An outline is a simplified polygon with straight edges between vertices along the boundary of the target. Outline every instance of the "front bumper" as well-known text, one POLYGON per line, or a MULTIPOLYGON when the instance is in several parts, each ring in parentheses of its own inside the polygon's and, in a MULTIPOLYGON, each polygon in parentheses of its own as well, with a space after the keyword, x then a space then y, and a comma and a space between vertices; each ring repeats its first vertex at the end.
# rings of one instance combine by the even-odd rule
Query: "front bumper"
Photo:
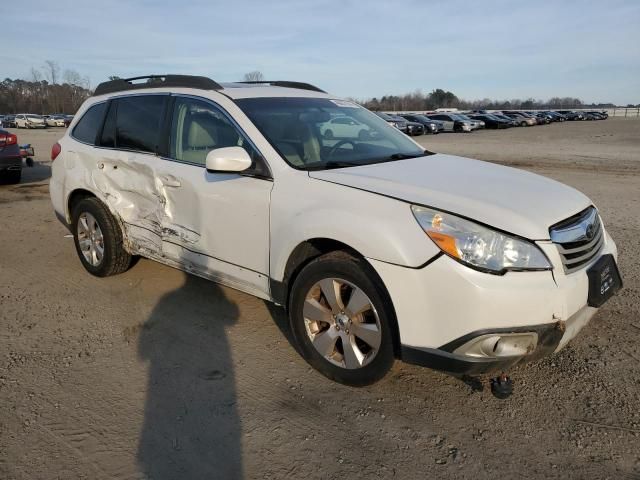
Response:
POLYGON ((456 374, 477 375, 497 371, 504 371, 518 363, 534 361, 558 351, 566 345, 589 321, 598 309, 586 306, 566 321, 531 326, 484 330, 473 332, 457 339, 437 349, 401 346, 401 359, 406 362, 456 374), (490 356, 478 354, 472 355, 464 354, 459 351, 478 340, 486 339, 497 344, 500 339, 507 338, 512 335, 517 336, 523 334, 536 334, 536 347, 521 355, 490 356))
MULTIPOLYGON (((374 260, 369 260, 387 287, 396 312, 403 360, 455 373, 480 373, 507 368, 519 362, 533 360, 561 349, 588 323, 598 309, 587 306, 588 282, 586 271, 601 255, 610 254, 617 258, 616 246, 605 231, 605 243, 599 256, 579 271, 566 275, 561 266, 551 271, 523 272, 508 272, 503 275, 493 275, 473 270, 444 255, 440 255, 421 268, 407 268, 374 260), (470 347, 477 338, 499 337, 528 332, 536 335, 536 343, 511 356, 484 355, 470 347)), ((554 265, 562 265, 556 247, 550 242, 537 243, 554 265)))

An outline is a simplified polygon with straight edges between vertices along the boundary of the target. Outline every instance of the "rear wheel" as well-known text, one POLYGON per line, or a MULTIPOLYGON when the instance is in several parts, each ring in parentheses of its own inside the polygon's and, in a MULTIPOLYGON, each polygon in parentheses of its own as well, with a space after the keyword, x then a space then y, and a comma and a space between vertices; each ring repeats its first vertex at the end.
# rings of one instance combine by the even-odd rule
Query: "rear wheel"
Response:
POLYGON ((113 216, 102 202, 96 197, 82 199, 73 209, 72 228, 76 249, 79 257, 86 270, 93 275, 100 277, 110 276, 127 271, 131 262, 131 255, 124 249, 122 233, 119 225, 113 216))
POLYGON ((392 327, 395 323, 390 301, 384 287, 371 267, 363 260, 342 252, 333 252, 317 258, 304 267, 294 282, 290 296, 289 315, 292 330, 302 354, 308 363, 328 378, 347 385, 358 386, 370 384, 382 378, 392 366, 394 359, 392 327))

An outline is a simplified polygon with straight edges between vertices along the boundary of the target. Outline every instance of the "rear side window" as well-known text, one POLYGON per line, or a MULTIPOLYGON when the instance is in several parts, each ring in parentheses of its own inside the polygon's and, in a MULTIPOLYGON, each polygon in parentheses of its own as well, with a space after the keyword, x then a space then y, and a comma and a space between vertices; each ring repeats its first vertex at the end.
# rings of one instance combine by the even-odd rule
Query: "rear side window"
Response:
POLYGON ((107 103, 99 103, 89 108, 74 128, 72 135, 74 138, 82 142, 90 144, 95 144, 96 138, 98 131, 101 126, 107 103))
POLYGON ((168 96, 164 95, 149 95, 147 96, 136 96, 121 98, 114 101, 117 110, 116 117, 116 148, 135 150, 145 152, 156 152, 160 136, 165 106, 168 96))

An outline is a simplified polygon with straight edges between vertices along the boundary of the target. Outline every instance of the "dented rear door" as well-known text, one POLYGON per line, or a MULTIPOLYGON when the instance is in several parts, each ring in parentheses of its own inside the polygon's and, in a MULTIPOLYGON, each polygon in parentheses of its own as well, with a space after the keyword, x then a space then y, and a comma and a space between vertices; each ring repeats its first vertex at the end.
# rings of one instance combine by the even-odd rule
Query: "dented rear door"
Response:
POLYGON ((126 243, 132 252, 160 260, 164 258, 162 241, 165 210, 164 205, 163 187, 157 178, 156 167, 159 161, 158 152, 167 107, 170 96, 166 94, 146 94, 142 95, 130 95, 111 99, 98 143, 100 147, 95 153, 99 153, 96 166, 92 172, 93 182, 114 214, 122 225, 126 243))

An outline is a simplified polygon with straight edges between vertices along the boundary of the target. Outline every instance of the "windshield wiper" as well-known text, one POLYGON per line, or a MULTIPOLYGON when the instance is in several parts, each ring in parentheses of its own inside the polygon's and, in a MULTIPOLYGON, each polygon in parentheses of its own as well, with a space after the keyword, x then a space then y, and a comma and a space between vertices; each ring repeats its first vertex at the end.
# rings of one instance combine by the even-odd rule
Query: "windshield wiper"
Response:
POLYGON ((312 166, 307 168, 308 171, 315 170, 321 170, 339 168, 351 167, 360 165, 362 164, 349 162, 339 161, 329 161, 320 165, 312 166))
POLYGON ((369 162, 363 163, 358 163, 342 161, 329 161, 325 163, 308 167, 307 166, 306 171, 325 170, 358 166, 364 166, 379 163, 415 158, 425 156, 434 155, 434 153, 427 150, 425 150, 421 153, 417 154, 412 154, 396 153, 384 158, 369 162))
POLYGON ((432 155, 434 153, 427 150, 425 150, 425 151, 419 154, 412 154, 396 153, 389 156, 382 160, 382 161, 386 161, 401 160, 421 157, 424 156, 432 155))

